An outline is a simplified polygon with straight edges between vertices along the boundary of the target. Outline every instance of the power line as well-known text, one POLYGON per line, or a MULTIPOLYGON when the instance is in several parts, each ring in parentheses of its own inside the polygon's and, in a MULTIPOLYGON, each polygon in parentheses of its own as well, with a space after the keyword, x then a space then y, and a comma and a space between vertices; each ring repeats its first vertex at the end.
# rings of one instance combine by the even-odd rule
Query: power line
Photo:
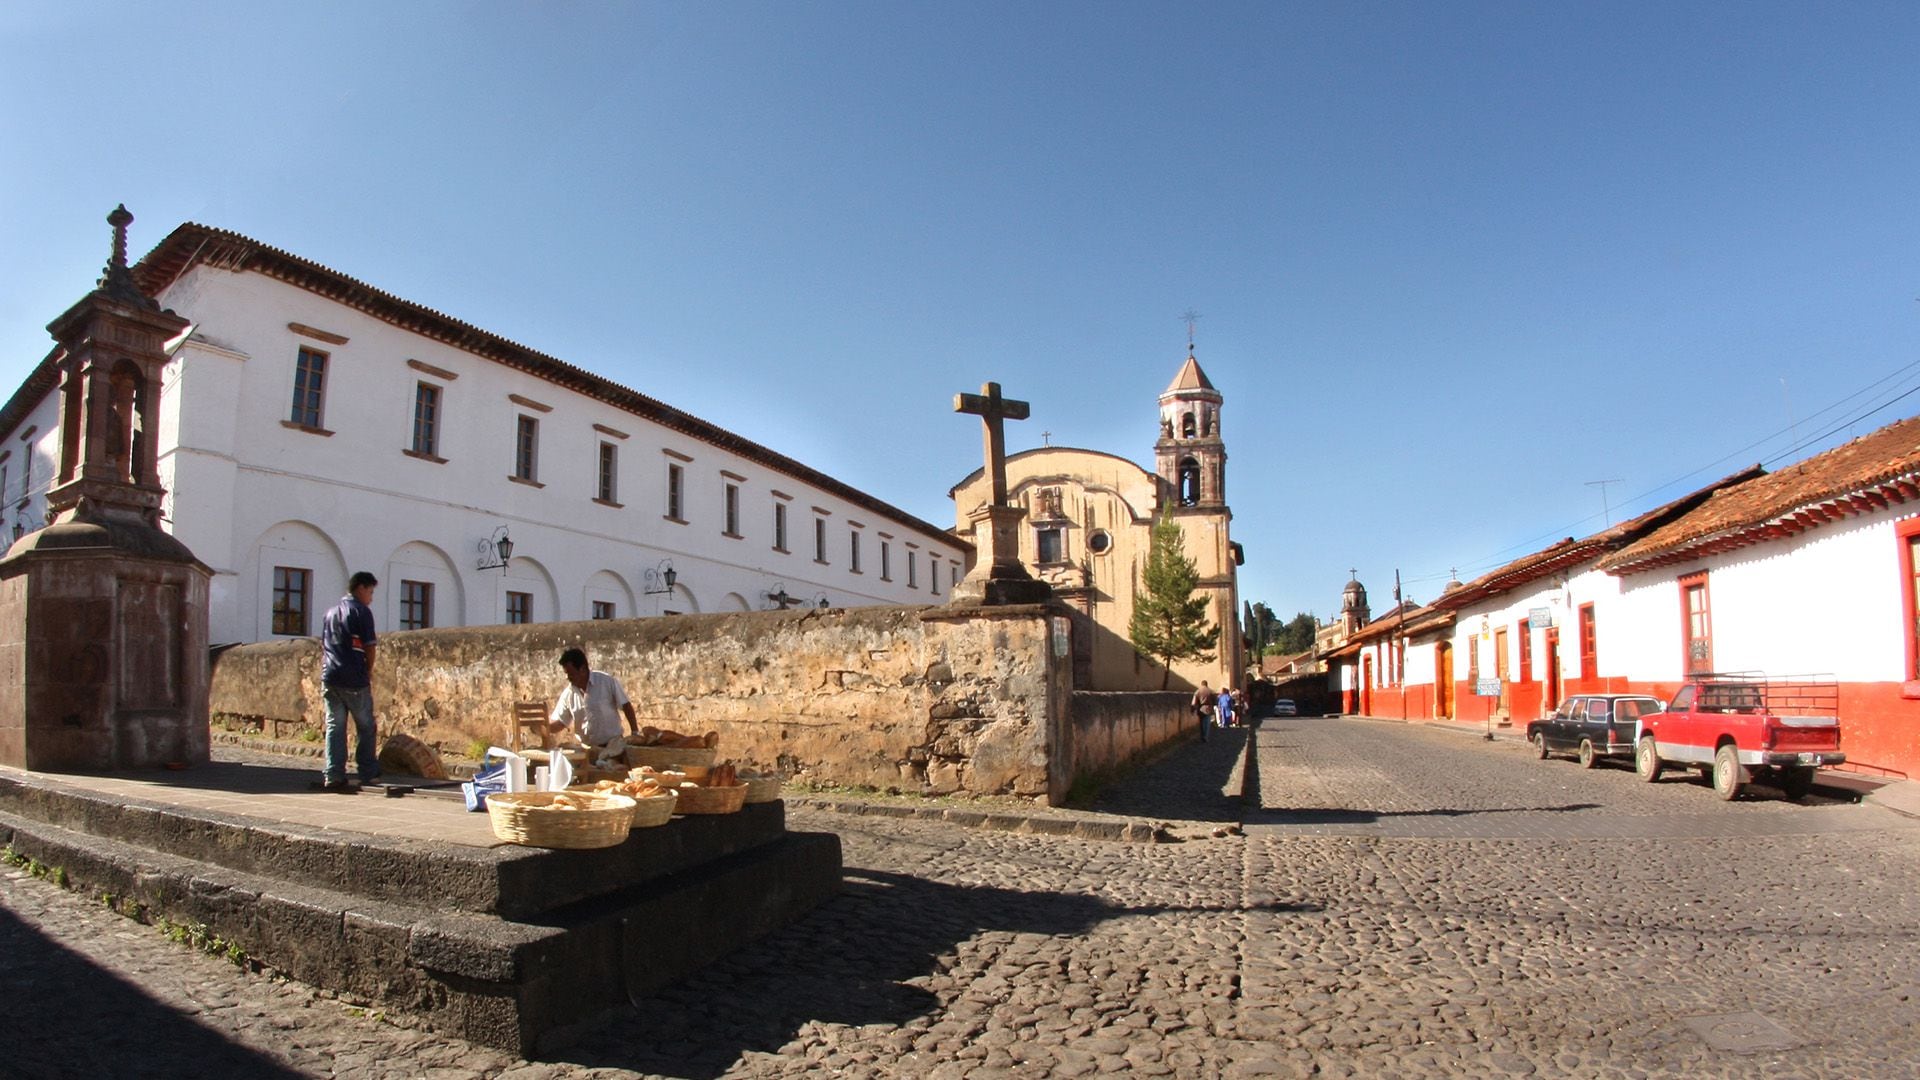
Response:
MULTIPOLYGON (((1768 466, 1820 442, 1833 434, 1920 392, 1920 384, 1916 384, 1879 403, 1850 414, 1817 434, 1795 442, 1786 449, 1761 463, 1768 466)), ((1707 464, 1682 474, 1627 501, 1623 506, 1633 506, 1787 435, 1797 434, 1794 425, 1772 432, 1707 464)), ((1555 529, 1501 549, 1484 558, 1467 563, 1468 570, 1492 569, 1510 560, 1513 553, 1539 550, 1543 543, 1566 536, 1579 535, 1579 531, 1601 515, 1587 515, 1562 528, 1555 529)), ((1916 360, 1810 414, 1812 420, 1846 406, 1862 396, 1876 393, 1885 385, 1920 368, 1920 360, 1916 360)), ((1447 579, 1446 575, 1435 573, 1406 578, 1410 584, 1447 579)))

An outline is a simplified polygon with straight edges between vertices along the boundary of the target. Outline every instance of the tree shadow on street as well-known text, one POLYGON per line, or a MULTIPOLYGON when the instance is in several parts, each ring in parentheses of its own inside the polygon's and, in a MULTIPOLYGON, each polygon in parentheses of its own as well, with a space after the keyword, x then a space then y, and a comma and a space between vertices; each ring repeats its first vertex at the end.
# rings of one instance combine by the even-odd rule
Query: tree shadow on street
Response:
POLYGON ((938 995, 909 981, 942 973, 962 944, 993 934, 1077 938, 1110 919, 1179 911, 1317 912, 1319 905, 1275 902, 1255 905, 1120 905, 1094 895, 949 884, 894 872, 849 868, 844 892, 805 918, 738 951, 668 989, 634 1002, 635 1010, 603 1017, 580 1031, 578 1041, 558 1051, 552 1059, 592 1067, 612 1067, 704 1080, 722 1075, 748 1053, 775 1054, 813 1024, 903 1026, 940 1008, 938 995))

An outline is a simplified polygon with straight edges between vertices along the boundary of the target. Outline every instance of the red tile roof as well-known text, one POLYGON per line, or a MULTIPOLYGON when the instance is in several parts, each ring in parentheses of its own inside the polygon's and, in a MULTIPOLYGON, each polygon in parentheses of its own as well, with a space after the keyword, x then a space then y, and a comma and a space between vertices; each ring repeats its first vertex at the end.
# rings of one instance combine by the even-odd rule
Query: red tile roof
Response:
POLYGON ((1594 559, 1604 561, 1603 556, 1689 513, 1718 493, 1764 475, 1757 464, 1730 475, 1651 510, 1579 540, 1568 537, 1540 551, 1519 558, 1443 595, 1433 603, 1436 608, 1457 610, 1484 598, 1504 593, 1541 578, 1594 559))
POLYGON ((1767 541, 1785 538, 1839 519, 1920 499, 1920 415, 1902 420, 1796 464, 1715 493, 1705 504, 1600 561, 1600 568, 1616 575, 1643 571, 1767 541))
POLYGON ((624 386, 440 312, 390 294, 330 268, 232 232, 188 222, 175 229, 132 270, 136 282, 148 296, 156 296, 195 264, 260 273, 361 311, 390 324, 542 378, 814 486, 938 540, 970 548, 969 541, 764 446, 624 386))

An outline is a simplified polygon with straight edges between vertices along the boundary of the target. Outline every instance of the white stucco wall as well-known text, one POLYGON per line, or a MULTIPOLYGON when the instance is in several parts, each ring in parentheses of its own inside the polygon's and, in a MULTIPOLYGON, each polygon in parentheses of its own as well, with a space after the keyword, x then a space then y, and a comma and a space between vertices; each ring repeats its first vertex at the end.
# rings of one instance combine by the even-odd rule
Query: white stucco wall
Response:
POLYGON ((1635 671, 1636 678, 1679 679, 1682 657, 1679 576, 1707 570, 1714 666, 1722 671, 1751 670, 1777 675, 1830 674, 1844 682, 1898 681, 1904 678, 1898 551, 1893 522, 1915 515, 1911 509, 1885 509, 1835 522, 1789 539, 1757 545, 1688 564, 1625 577, 1624 583, 1634 603, 1633 613, 1646 673, 1635 671))
MULTIPOLYGON (((966 552, 961 546, 743 457, 546 380, 400 328, 273 278, 202 267, 192 269, 157 299, 196 325, 168 367, 161 401, 160 473, 169 493, 166 524, 214 571, 209 631, 214 642, 268 639, 273 567, 296 566, 314 571, 309 631, 355 570, 370 569, 382 582, 375 609, 383 632, 400 626, 401 579, 433 583, 435 626, 503 623, 508 590, 532 593, 534 622, 589 618, 594 600, 611 602, 619 617, 765 607, 770 590, 838 605, 940 602, 966 552), (288 426, 297 354, 303 346, 328 354, 321 434, 288 426), (415 387, 424 382, 441 388, 438 463, 410 455, 415 387), (517 416, 539 420, 537 485, 513 481, 517 416), (477 546, 502 525, 515 543, 507 568, 479 570, 477 546), (595 501, 601 442, 617 447, 617 507, 595 501), (665 517, 668 463, 684 470, 682 521, 665 517), (722 535, 724 482, 739 485, 739 536, 722 535), (645 573, 669 559, 678 579, 672 593, 647 594, 645 573), (774 492, 787 496, 787 551, 773 547, 774 492), (828 521, 826 560, 815 561, 812 520, 828 521), (863 532, 862 573, 850 569, 848 533, 863 532), (891 581, 880 575, 880 533, 893 548, 891 581), (348 339, 341 345, 296 333, 293 322, 348 339), (906 551, 915 552, 916 581, 907 584, 906 551), (409 366, 410 359, 447 372, 449 379, 409 366), (511 394, 550 407, 545 412, 510 399, 511 394)), ((49 394, 17 430, 38 426, 29 528, 43 524, 45 483, 54 466, 57 394, 49 394)), ((11 528, 21 478, 17 463, 9 476, 1 527, 11 528)), ((16 433, 0 433, 0 446, 16 446, 16 433)))

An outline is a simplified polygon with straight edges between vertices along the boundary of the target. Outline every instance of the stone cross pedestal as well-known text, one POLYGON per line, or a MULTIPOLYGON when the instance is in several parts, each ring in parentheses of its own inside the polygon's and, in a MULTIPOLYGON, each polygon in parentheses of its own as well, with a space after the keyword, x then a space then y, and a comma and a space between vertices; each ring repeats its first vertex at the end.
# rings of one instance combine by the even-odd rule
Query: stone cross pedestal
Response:
POLYGON ((990 483, 989 501, 969 514, 976 551, 975 565, 953 589, 949 603, 996 605, 1043 602, 1051 596, 1051 587, 1031 576, 1020 559, 1018 527, 1027 514, 1023 508, 1009 505, 1005 471, 1004 420, 1025 420, 1031 413, 1027 402, 1004 398, 998 383, 987 382, 978 394, 955 394, 954 411, 982 417, 986 468, 990 483))

